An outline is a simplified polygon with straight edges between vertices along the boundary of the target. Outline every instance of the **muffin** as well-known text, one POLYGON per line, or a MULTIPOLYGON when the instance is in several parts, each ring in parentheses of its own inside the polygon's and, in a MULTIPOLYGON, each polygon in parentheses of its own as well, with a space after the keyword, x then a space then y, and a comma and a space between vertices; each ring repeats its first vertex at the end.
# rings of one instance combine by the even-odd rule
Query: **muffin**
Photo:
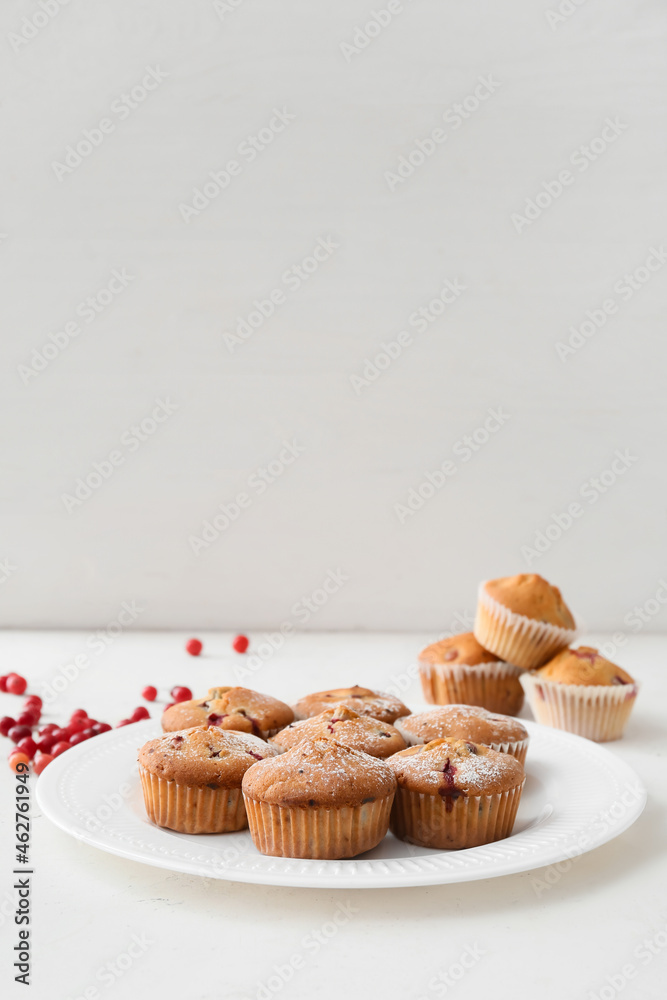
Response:
POLYGON ((273 759, 260 762, 250 768, 243 779, 243 793, 252 839, 260 853, 279 857, 337 859, 353 857, 374 848, 386 835, 396 784, 392 770, 384 761, 343 745, 332 739, 317 738, 305 740, 273 759))
POLYGON ((512 715, 517 714, 523 705, 524 693, 518 679, 521 669, 511 664, 503 662, 497 656, 481 646, 472 632, 458 634, 427 646, 421 653, 418 662, 420 679, 425 699, 432 704, 465 704, 481 706, 489 711, 512 715))
POLYGON ((524 764, 529 740, 528 731, 519 721, 508 716, 491 713, 480 707, 461 704, 444 706, 397 720, 396 727, 400 735, 411 745, 423 744, 438 739, 445 738, 457 740, 467 740, 487 746, 496 751, 510 754, 524 764))
POLYGON ((362 716, 341 703, 311 718, 294 722, 268 741, 281 752, 288 750, 307 739, 330 738, 343 745, 378 758, 386 758, 407 747, 406 741, 395 727, 368 716, 362 716))
POLYGON ((514 757, 470 741, 447 739, 437 739, 425 744, 412 747, 391 757, 387 763, 396 776, 398 784, 390 824, 392 832, 401 839, 421 846, 440 849, 465 849, 486 844, 508 837, 512 831, 525 779, 524 766, 514 757))
POLYGON ((167 734, 147 742, 138 752, 139 771, 148 818, 156 825, 189 834, 220 833, 240 830, 248 825, 241 790, 242 778, 247 770, 258 761, 276 754, 277 750, 255 736, 214 727, 201 726, 167 734))
POLYGON ((639 686, 625 670, 606 659, 593 647, 582 646, 576 649, 566 649, 541 668, 523 675, 521 680, 534 716, 542 724, 566 730, 599 742, 609 741, 621 738, 637 697, 639 686))
POLYGON ((384 722, 391 724, 399 717, 409 714, 410 710, 397 698, 390 694, 356 686, 348 688, 341 688, 311 694, 303 698, 293 706, 294 715, 297 720, 309 718, 319 714, 336 704, 341 704, 364 716, 369 716, 384 722))
POLYGON ((205 725, 249 733, 264 739, 288 725, 294 718, 291 708, 286 704, 270 696, 240 686, 211 688, 205 699, 197 699, 174 704, 162 714, 162 727, 165 732, 176 731, 187 728, 205 725))
POLYGON ((480 585, 474 635, 483 646, 504 660, 524 669, 538 668, 574 640, 576 633, 575 622, 558 589, 536 574, 521 574, 516 576, 485 581, 480 585))

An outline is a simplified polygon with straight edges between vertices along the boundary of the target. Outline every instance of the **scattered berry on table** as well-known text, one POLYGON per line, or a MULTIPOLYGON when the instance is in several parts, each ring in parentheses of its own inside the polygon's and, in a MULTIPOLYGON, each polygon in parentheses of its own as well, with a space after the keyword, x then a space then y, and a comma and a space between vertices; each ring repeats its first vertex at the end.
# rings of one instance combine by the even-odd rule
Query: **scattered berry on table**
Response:
POLYGON ((193 697, 192 692, 188 687, 182 686, 176 686, 171 689, 170 695, 171 695, 175 702, 181 702, 191 700, 193 697))
POLYGON ((8 675, 2 675, 0 678, 0 692, 7 693, 7 685, 8 675))
POLYGON ((5 737, 8 736, 9 732, 17 723, 17 722, 14 718, 7 716, 0 719, 0 734, 5 737))
POLYGON ((19 741, 17 745, 17 749, 25 753, 29 758, 33 757, 37 749, 37 745, 32 737, 28 736, 19 741))
POLYGON ((18 695, 23 695, 27 687, 27 680, 21 676, 15 673, 11 673, 7 676, 6 687, 7 692, 18 695))
POLYGON ((9 766, 13 771, 18 772, 19 765, 29 765, 29 759, 25 753, 18 751, 13 751, 9 756, 9 766))
POLYGON ((249 646, 249 639, 244 635, 237 635, 232 642, 232 646, 235 651, 239 653, 245 653, 249 646))
POLYGON ((139 721, 150 718, 150 714, 145 706, 138 706, 133 712, 130 718, 134 722, 139 721))
POLYGON ((51 751, 51 756, 55 758, 70 748, 70 743, 67 741, 59 741, 52 746, 51 751))
POLYGON ((54 759, 51 754, 38 752, 33 763, 33 768, 36 774, 40 775, 46 766, 54 759))
POLYGON ((32 735, 31 728, 25 725, 17 724, 10 729, 8 733, 9 738, 15 743, 17 743, 21 740, 32 735))
POLYGON ((149 685, 143 689, 141 693, 143 698, 148 701, 152 702, 156 699, 157 695, 157 687, 149 685))
POLYGON ((203 648, 202 642, 199 639, 193 638, 186 643, 186 650, 190 655, 195 656, 199 656, 203 648))

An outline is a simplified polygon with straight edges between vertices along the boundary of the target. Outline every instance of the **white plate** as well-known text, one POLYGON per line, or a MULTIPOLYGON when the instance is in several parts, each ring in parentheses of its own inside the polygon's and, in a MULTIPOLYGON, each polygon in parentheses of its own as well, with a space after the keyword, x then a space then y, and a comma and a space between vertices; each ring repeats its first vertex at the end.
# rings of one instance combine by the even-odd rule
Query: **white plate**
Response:
POLYGON ((50 764, 37 781, 37 800, 45 815, 63 830, 86 843, 122 857, 185 873, 237 881, 290 886, 363 888, 425 885, 468 881, 530 870, 568 859, 606 843, 628 828, 642 812, 647 792, 632 769, 606 748, 568 733, 526 722, 531 738, 528 752, 526 785, 512 837, 491 845, 460 851, 440 851, 407 845, 389 834, 378 847, 354 860, 331 861, 283 859, 258 854, 247 831, 229 834, 188 836, 159 828, 147 821, 136 764, 136 748, 161 732, 154 719, 104 733, 69 750, 50 764))

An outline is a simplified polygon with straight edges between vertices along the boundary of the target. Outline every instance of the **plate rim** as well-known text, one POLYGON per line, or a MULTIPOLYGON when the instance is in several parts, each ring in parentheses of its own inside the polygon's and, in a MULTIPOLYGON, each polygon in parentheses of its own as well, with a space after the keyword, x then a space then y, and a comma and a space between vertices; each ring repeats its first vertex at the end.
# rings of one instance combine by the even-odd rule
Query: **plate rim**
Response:
MULTIPOLYGON (((433 851, 432 855, 419 855, 414 859, 367 859, 362 858, 331 860, 272 858, 257 853, 259 869, 226 868, 168 855, 145 851, 138 855, 136 845, 113 842, 110 832, 101 840, 104 828, 93 832, 77 826, 57 791, 75 765, 80 765, 97 750, 130 740, 131 735, 126 727, 101 734, 92 742, 85 741, 54 760, 38 779, 35 792, 36 800, 44 816, 57 827, 77 840, 97 849, 134 862, 209 879, 299 888, 402 888, 462 883, 532 871, 575 858, 598 848, 625 832, 641 816, 647 801, 647 789, 632 767, 604 746, 579 736, 522 719, 531 736, 542 733, 565 743, 573 743, 604 764, 613 764, 619 786, 632 787, 635 800, 626 807, 624 815, 587 844, 577 846, 560 839, 541 848, 538 857, 528 849, 518 850, 515 857, 493 858, 494 852, 506 852, 509 844, 531 830, 523 831, 501 841, 464 851, 433 851), (475 856, 491 855, 489 863, 480 862, 475 868, 463 863, 459 868, 438 867, 437 858, 475 856), (432 864, 407 873, 392 871, 389 864, 395 860, 403 863, 419 859, 432 864), (383 865, 385 872, 373 871, 372 865, 383 865), (324 867, 325 871, 315 872, 307 866, 324 867), (360 865, 369 865, 363 873, 358 870, 360 865), (300 866, 302 871, 289 870, 300 866)), ((131 742, 139 744, 155 735, 160 721, 151 719, 133 724, 131 742)), ((157 827, 148 827, 158 834, 170 833, 157 827)))

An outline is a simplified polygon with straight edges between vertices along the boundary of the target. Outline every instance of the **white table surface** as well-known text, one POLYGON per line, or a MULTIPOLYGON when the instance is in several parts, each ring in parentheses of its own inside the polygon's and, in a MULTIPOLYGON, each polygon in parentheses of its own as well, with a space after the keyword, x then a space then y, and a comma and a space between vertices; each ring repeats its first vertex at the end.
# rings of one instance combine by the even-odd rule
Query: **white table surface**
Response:
MULTIPOLYGON (((353 891, 279 888, 201 879, 129 862, 74 841, 34 810, 32 838, 33 880, 33 982, 29 993, 12 982, 14 928, 12 774, 1 767, 0 994, 42 1000, 158 996, 205 1000, 285 997, 294 1000, 373 994, 417 1000, 448 996, 514 1000, 613 999, 619 992, 631 1000, 663 997, 667 965, 667 858, 665 854, 665 729, 667 636, 629 636, 617 658, 644 686, 625 738, 609 748, 636 769, 649 791, 648 807, 635 825, 611 843, 565 864, 562 872, 547 869, 483 881, 436 887, 353 891), (459 959, 467 950, 469 967, 459 980, 459 959), (123 958, 135 937, 141 940, 131 961, 123 958)), ((141 703, 141 687, 154 683, 163 695, 173 684, 188 684, 196 696, 212 685, 236 682, 235 667, 249 662, 231 651, 229 634, 203 633, 206 654, 195 660, 183 651, 185 636, 178 633, 133 633, 128 630, 99 653, 89 646, 91 632, 6 632, 0 635, 2 672, 23 672, 36 694, 75 656, 87 650, 89 662, 43 718, 59 722, 78 706, 113 724, 141 703)), ((242 683, 289 700, 309 691, 356 683, 379 687, 395 684, 429 636, 413 634, 310 634, 294 635, 242 683)), ((415 709, 423 705, 417 681, 410 681, 403 699, 415 709)), ((14 714, 20 699, 0 693, 0 714, 14 714)))

